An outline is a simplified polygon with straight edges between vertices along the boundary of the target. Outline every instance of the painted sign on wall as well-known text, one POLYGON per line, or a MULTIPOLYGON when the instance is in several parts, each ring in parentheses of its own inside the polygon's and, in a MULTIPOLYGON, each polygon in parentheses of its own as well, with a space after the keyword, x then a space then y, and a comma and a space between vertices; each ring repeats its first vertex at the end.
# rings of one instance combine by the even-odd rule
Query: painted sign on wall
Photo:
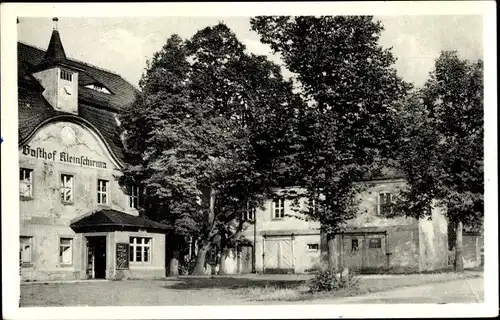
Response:
POLYGON ((100 161, 96 161, 86 156, 79 156, 71 155, 66 152, 59 152, 55 150, 49 150, 47 151, 43 148, 38 147, 33 149, 28 145, 23 146, 23 154, 36 158, 40 159, 56 161, 83 166, 85 167, 100 168, 106 169, 107 167, 106 162, 100 161))

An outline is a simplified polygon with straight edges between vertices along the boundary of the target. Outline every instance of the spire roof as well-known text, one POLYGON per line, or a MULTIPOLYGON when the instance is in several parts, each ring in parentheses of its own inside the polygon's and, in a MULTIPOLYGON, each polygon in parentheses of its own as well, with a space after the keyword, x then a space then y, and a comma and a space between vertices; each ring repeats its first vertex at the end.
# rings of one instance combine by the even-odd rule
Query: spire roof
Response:
POLYGON ((60 37, 58 30, 54 29, 51 36, 48 48, 45 54, 43 62, 49 64, 64 62, 67 60, 66 56, 60 37))

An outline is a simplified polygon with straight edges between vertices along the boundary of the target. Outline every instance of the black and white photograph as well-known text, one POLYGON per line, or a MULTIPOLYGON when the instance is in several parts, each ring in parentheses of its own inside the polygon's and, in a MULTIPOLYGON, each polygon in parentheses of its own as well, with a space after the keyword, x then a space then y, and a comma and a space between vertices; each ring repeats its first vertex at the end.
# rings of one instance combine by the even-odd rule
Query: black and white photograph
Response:
POLYGON ((4 306, 10 305, 5 319, 208 318, 313 317, 322 310, 322 317, 367 317, 391 315, 428 317, 473 315, 498 316, 498 202, 497 197, 495 3, 488 1, 418 2, 313 3, 143 4, 2 4, 2 279, 4 306), (147 313, 148 307, 160 307, 175 311, 147 313), (219 307, 215 309, 197 309, 198 315, 188 312, 196 307, 219 307), (104 312, 98 307, 116 307, 117 312, 104 312), (291 313, 293 307, 316 311, 291 313), (253 308, 265 306, 267 311, 254 313, 253 308))

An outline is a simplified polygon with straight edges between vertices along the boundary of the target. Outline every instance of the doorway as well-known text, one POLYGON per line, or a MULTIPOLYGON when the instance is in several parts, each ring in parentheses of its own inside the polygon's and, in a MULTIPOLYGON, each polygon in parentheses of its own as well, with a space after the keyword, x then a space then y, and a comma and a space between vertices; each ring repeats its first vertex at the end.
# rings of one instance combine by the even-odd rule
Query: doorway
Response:
POLYGON ((265 272, 270 273, 294 273, 294 266, 293 261, 294 257, 293 250, 293 241, 291 237, 285 237, 281 238, 266 238, 265 241, 264 268, 265 272))
POLYGON ((89 236, 91 237, 86 237, 87 241, 87 274, 88 278, 93 279, 106 279, 106 236, 89 236))
POLYGON ((252 273, 253 269, 253 247, 248 245, 243 245, 239 248, 240 252, 240 268, 239 273, 246 274, 252 273))

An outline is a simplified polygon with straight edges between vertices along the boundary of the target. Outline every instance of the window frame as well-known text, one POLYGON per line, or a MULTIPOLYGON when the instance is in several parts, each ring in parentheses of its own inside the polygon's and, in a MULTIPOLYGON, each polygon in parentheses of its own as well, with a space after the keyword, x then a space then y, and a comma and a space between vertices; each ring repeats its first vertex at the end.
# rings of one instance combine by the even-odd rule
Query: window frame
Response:
POLYGON ((24 268, 33 266, 33 249, 34 243, 33 236, 29 236, 21 235, 19 236, 20 254, 20 263, 21 267, 25 267, 24 268), (26 244, 22 242, 22 239, 28 239, 28 244, 30 249, 29 256, 29 261, 25 261, 23 260, 23 256, 20 252, 24 251, 24 247, 22 251, 21 250, 21 246, 26 244))
POLYGON ((59 244, 58 249, 59 247, 58 253, 59 251, 58 258, 58 266, 62 267, 66 267, 73 266, 74 258, 74 238, 69 236, 60 236, 59 239, 59 244), (62 247, 68 247, 70 250, 70 262, 64 262, 62 258, 63 256, 61 250, 62 247), (69 240, 69 244, 62 244, 63 240, 69 240))
POLYGON ((351 241, 351 252, 358 252, 359 250, 359 243, 360 243, 358 238, 352 238, 351 241), (356 246, 354 246, 354 243, 356 243, 356 246))
POLYGON ((73 77, 73 73, 69 71, 62 69, 60 71, 60 75, 59 77, 60 79, 72 82, 73 77))
POLYGON ((140 202, 140 194, 141 190, 140 186, 139 186, 135 184, 128 184, 127 187, 128 209, 138 209, 140 205, 139 200, 140 202), (133 192, 135 189, 135 195, 134 192, 133 192), (135 204, 135 206, 132 205, 135 204))
POLYGON ((272 219, 275 220, 283 220, 285 217, 285 200, 287 200, 283 197, 277 197, 272 199, 272 219), (277 202, 278 206, 277 208, 276 204, 277 202))
POLYGON ((308 211, 313 214, 316 214, 318 210, 317 211, 318 206, 317 199, 316 197, 312 197, 308 199, 307 207, 308 205, 308 211))
POLYGON ((97 203, 98 205, 109 206, 110 201, 109 200, 110 194, 109 190, 110 186, 110 181, 105 179, 100 179, 100 177, 97 181, 97 203), (106 191, 102 191, 101 181, 102 183, 103 181, 106 188, 106 191), (103 195, 105 195, 106 201, 104 204, 102 201, 103 195))
POLYGON ((153 237, 149 236, 142 236, 139 235, 135 236, 129 236, 129 264, 139 265, 150 264, 152 263, 153 241, 153 237), (149 247, 148 261, 144 261, 145 251, 145 247, 149 247), (141 248, 141 261, 136 261, 137 257, 137 248, 141 248), (141 239, 141 244, 137 243, 136 239, 141 239), (149 243, 145 245, 145 239, 149 239, 149 243), (130 258, 133 257, 133 260, 130 258))
POLYGON ((60 173, 60 199, 61 203, 65 204, 70 205, 74 204, 75 199, 75 176, 74 174, 66 173, 60 173), (66 201, 64 195, 66 190, 70 190, 71 192, 71 197, 70 201, 66 201), (70 177, 71 179, 71 186, 69 187, 65 185, 65 181, 62 177, 70 177))
POLYGON ((389 191, 382 191, 378 193, 377 202, 377 215, 382 216, 393 213, 392 202, 393 204, 393 193, 389 191), (390 204, 388 204, 384 202, 383 204, 381 200, 383 195, 385 200, 388 194, 390 198, 389 203, 390 204), (381 208, 386 208, 387 205, 389 205, 390 210, 387 212, 381 208))
POLYGON ((256 208, 252 206, 247 203, 242 213, 242 220, 245 221, 253 221, 255 220, 256 212, 256 208))
POLYGON ((368 238, 368 249, 381 249, 382 247, 382 238, 378 237, 374 238, 368 238), (376 246, 372 245, 376 240, 377 245, 376 246))
POLYGON ((32 168, 21 167, 20 170, 20 176, 22 171, 23 173, 23 177, 22 181, 20 178, 19 187, 21 189, 21 184, 29 185, 30 187, 30 195, 28 196, 22 195, 20 190, 19 189, 20 199, 23 200, 30 200, 34 198, 34 189, 33 191, 34 185, 34 169, 32 168), (30 176, 29 183, 25 183, 24 181, 25 181, 24 177, 26 172, 30 172, 30 176))
POLYGON ((310 252, 315 252, 319 251, 319 243, 308 243, 307 246, 307 251, 310 252), (315 247, 313 250, 311 247, 311 246, 315 247))

